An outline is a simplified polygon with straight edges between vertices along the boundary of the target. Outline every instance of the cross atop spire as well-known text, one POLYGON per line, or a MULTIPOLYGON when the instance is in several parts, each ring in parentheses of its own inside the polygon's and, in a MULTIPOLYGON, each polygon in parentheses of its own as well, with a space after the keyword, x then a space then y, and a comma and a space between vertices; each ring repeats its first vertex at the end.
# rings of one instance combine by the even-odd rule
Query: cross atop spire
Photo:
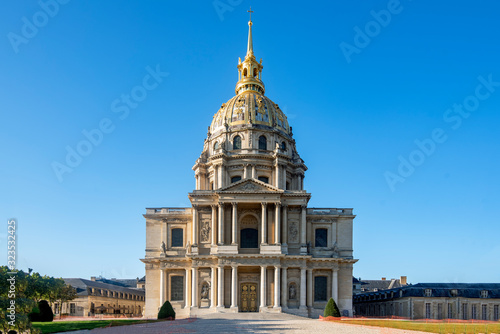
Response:
POLYGON ((250 14, 250 22, 251 20, 252 13, 254 13, 254 10, 253 12, 250 5, 250 10, 246 12, 249 12, 250 14))

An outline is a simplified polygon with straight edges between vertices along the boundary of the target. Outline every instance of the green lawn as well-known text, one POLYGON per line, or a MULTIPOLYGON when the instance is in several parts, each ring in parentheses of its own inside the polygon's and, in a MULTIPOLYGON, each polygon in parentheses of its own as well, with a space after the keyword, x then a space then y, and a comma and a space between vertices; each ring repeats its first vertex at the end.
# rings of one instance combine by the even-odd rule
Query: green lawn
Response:
POLYGON ((34 322, 33 327, 41 330, 43 334, 86 329, 91 329, 103 327, 116 326, 129 325, 152 322, 156 322, 158 320, 92 320, 90 321, 69 321, 47 322, 34 322))
POLYGON ((348 324, 352 324, 361 325, 383 327, 418 331, 445 334, 457 334, 500 333, 500 323, 472 323, 456 322, 452 323, 444 322, 432 322, 430 323, 415 321, 385 320, 330 320, 333 321, 348 324))

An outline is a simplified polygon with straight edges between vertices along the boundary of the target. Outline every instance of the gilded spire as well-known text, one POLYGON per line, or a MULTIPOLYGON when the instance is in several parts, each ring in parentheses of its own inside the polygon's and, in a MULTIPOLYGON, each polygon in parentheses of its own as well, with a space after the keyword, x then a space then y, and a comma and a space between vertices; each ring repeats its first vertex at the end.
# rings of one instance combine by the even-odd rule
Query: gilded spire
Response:
POLYGON ((249 27, 247 53, 243 62, 239 58, 238 67, 239 75, 239 79, 235 90, 237 95, 249 90, 264 94, 265 90, 264 85, 261 79, 261 73, 263 68, 262 63, 262 59, 259 64, 256 59, 254 55, 253 48, 253 42, 252 29, 253 23, 251 19, 251 16, 253 12, 250 7, 249 14, 250 12, 250 19, 248 23, 249 27))

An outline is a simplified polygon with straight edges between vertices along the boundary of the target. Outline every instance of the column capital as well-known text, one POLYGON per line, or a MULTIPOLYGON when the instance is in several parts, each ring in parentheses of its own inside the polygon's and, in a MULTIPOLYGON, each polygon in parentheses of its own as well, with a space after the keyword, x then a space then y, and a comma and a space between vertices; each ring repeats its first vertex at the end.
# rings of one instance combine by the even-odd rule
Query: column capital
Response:
POLYGON ((192 205, 193 209, 197 210, 199 206, 198 204, 194 204, 192 205))
POLYGON ((281 204, 284 209, 288 209, 288 204, 284 203, 282 204, 281 204))
POLYGON ((237 207, 238 203, 236 202, 231 202, 231 204, 233 207, 237 207))
POLYGON ((266 202, 261 202, 262 207, 265 208, 266 208, 268 203, 266 202))
POLYGON ((212 204, 210 205, 212 209, 216 209, 218 205, 216 204, 212 204))
POLYGON ((226 204, 223 202, 218 202, 218 204, 216 204, 220 207, 222 207, 226 204))
POLYGON ((302 210, 307 209, 307 205, 301 205, 301 208, 302 210))
POLYGON ((278 202, 273 203, 275 204, 275 206, 279 208, 280 206, 281 208, 281 204, 282 203, 278 202))
POLYGON ((283 267, 280 265, 274 265, 274 267, 275 269, 279 269, 283 267))

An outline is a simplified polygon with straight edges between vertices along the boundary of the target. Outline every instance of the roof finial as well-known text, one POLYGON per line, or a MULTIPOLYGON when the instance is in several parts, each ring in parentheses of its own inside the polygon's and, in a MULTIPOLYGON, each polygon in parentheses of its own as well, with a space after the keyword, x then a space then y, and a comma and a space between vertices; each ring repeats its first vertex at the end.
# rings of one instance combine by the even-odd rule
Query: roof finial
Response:
POLYGON ((249 25, 249 30, 248 43, 247 52, 247 56, 252 55, 253 55, 253 49, 252 30, 252 25, 251 16, 254 11, 252 11, 251 6, 249 11, 247 11, 250 15, 250 19, 248 23, 249 25))

